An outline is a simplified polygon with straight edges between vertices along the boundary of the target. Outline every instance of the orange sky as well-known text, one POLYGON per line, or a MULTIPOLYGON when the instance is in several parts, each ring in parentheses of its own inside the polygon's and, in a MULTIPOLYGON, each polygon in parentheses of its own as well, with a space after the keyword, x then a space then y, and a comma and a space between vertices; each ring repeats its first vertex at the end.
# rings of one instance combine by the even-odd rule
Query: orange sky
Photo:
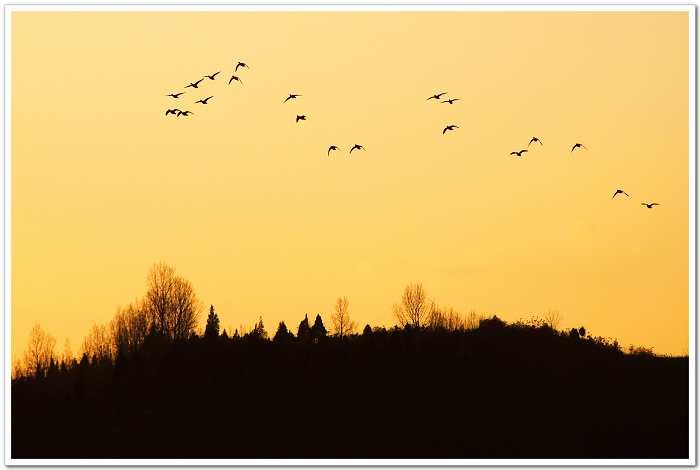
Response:
POLYGON ((591 333, 677 355, 689 349, 690 195, 690 113, 690 31, 693 7, 672 11, 149 11, 11 11, 10 99, 11 234, 11 334, 13 359, 26 347, 29 331, 36 322, 57 338, 59 353, 68 337, 75 354, 92 325, 108 322, 118 308, 144 295, 146 273, 154 263, 162 260, 191 282, 207 309, 213 303, 223 328, 251 328, 261 315, 270 335, 283 319, 294 333, 303 316, 321 314, 328 328, 336 299, 347 295, 350 314, 360 325, 394 326, 391 309, 409 283, 421 282, 439 305, 514 321, 560 310, 565 328, 584 326, 591 333), (196 113, 188 117, 164 116, 173 106, 196 113), (450 104, 426 98, 441 92, 460 101, 450 104), (220 70, 215 80, 204 79, 198 90, 184 86, 220 70), (239 60, 250 66, 234 73, 243 81, 228 83, 239 60), (295 122, 296 114, 308 115, 308 121, 295 122), (617 188, 629 193, 610 199, 617 188), (186 91, 178 100, 164 95, 186 91), (302 95, 283 104, 290 92, 302 95), (529 148, 520 158, 509 152, 529 148), (527 144, 534 135, 544 144, 527 144), (194 101, 211 96, 207 106, 194 101), (330 144, 341 148, 327 156, 330 144), (649 210, 641 202, 661 204, 649 210), (365 148, 348 153, 355 143, 365 148), (446 125, 460 126, 443 134, 446 125))

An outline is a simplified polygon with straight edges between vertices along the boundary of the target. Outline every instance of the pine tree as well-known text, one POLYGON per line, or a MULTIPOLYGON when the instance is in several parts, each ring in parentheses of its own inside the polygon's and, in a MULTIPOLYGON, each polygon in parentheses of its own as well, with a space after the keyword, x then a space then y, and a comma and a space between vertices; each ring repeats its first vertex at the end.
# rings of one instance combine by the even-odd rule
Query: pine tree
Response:
POLYGON ((317 343, 321 338, 325 338, 327 331, 325 327, 321 318, 320 314, 317 314, 314 324, 311 328, 311 338, 314 343, 317 343))
POLYGON ((256 324, 251 334, 255 337, 266 340, 269 338, 268 334, 264 327, 262 317, 260 317, 259 320, 258 324, 256 324))
POLYGON ((277 331, 274 336, 273 341, 276 342, 284 343, 294 338, 294 335, 288 329, 283 320, 279 324, 277 331))
POLYGON ((211 305, 204 334, 205 338, 217 338, 219 335, 219 329, 220 327, 218 315, 214 311, 213 305, 211 305))
POLYGON ((300 324, 298 328, 297 338, 303 342, 306 342, 309 337, 310 331, 310 327, 308 319, 308 314, 305 314, 305 317, 300 324))

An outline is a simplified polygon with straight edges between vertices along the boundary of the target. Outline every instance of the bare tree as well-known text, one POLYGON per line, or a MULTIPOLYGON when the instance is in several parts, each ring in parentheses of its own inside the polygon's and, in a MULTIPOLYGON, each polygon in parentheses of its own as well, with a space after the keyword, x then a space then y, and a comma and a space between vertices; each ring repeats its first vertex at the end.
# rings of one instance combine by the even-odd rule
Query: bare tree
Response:
POLYGON ((563 319, 561 313, 556 309, 550 310, 545 314, 544 319, 545 323, 553 330, 557 330, 563 319))
POLYGON ((144 304, 147 310, 150 323, 154 324, 156 331, 171 339, 186 339, 196 328, 199 315, 203 308, 203 304, 196 296, 190 282, 179 276, 175 276, 175 270, 163 262, 159 262, 152 267, 147 277, 147 291, 144 304))
POLYGON ((153 265, 146 278, 147 290, 145 298, 150 323, 154 325, 157 332, 168 335, 168 328, 170 312, 172 311, 172 295, 174 274, 175 270, 171 267, 162 262, 153 265))
POLYGON ((339 336, 341 340, 346 335, 355 333, 357 328, 357 324, 355 321, 351 320, 348 309, 349 303, 347 297, 339 297, 336 302, 335 307, 335 312, 331 318, 333 330, 333 333, 339 336))
POLYGON ((173 339, 187 339, 197 326, 199 316, 203 309, 203 302, 198 299, 190 282, 182 277, 177 276, 173 279, 172 302, 173 309, 171 317, 171 324, 170 328, 173 339))
POLYGON ((437 329, 445 329, 450 331, 459 330, 465 330, 467 323, 466 319, 461 314, 451 307, 448 309, 447 307, 439 308, 434 306, 433 310, 431 313, 429 322, 431 327, 437 329))
POLYGON ((107 326, 94 324, 89 333, 85 337, 81 346, 82 353, 87 355, 90 358, 95 358, 100 362, 107 360, 111 360, 114 358, 113 343, 109 328, 107 326))
POLYGON ((55 352, 56 340, 53 336, 43 331, 40 325, 36 323, 30 332, 29 337, 28 348, 24 356, 26 374, 33 374, 37 377, 42 376, 48 368, 52 359, 56 356, 55 352))
POLYGON ((476 311, 472 310, 466 319, 465 329, 469 330, 473 330, 478 328, 481 321, 486 318, 484 315, 477 315, 476 311))
POLYGON ((402 299, 401 304, 393 304, 393 314, 397 321, 403 326, 410 325, 413 327, 419 327, 426 326, 430 320, 431 314, 435 309, 434 302, 428 298, 427 293, 420 282, 415 286, 411 284, 406 287, 402 299))
POLYGON ((70 368, 73 362, 74 358, 73 352, 71 346, 71 342, 69 338, 66 338, 64 345, 64 349, 63 353, 61 357, 61 362, 66 366, 64 367, 70 368))
POLYGON ((119 306, 110 324, 110 327, 115 357, 119 354, 129 355, 136 351, 143 343, 148 333, 149 325, 146 308, 143 300, 138 300, 128 305, 122 310, 119 306))

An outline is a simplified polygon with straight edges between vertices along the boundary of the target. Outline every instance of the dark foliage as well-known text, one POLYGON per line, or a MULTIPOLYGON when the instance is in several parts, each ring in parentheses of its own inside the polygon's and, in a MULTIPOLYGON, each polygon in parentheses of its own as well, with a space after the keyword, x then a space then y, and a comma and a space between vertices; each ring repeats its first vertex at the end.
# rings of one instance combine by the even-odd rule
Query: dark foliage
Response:
POLYGON ((220 324, 218 315, 214 311, 213 305, 211 305, 209 314, 208 316, 204 334, 204 337, 210 339, 217 338, 219 335, 220 324))
POLYGON ((273 342, 254 334, 210 341, 195 336, 173 342, 153 332, 134 354, 118 356, 114 363, 83 360, 76 367, 53 371, 42 378, 14 380, 11 387, 11 458, 193 458, 504 458, 630 458, 689 458, 689 359, 624 354, 617 348, 577 335, 561 334, 548 327, 517 327, 494 318, 482 322, 479 328, 469 331, 426 330, 419 328, 369 330, 341 342, 330 336, 316 342, 307 340, 313 330, 302 322, 297 339, 281 323, 273 342))

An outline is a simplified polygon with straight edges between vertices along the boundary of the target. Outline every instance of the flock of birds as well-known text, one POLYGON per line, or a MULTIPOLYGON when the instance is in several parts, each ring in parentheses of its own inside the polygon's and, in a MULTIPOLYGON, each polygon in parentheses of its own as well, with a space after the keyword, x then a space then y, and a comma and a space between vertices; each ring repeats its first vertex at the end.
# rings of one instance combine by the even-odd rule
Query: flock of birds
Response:
MULTIPOLYGON (((440 103, 453 104, 461 98, 456 98, 442 99, 442 96, 447 94, 447 91, 429 96, 427 100, 434 99, 440 103)), ((184 88, 192 88, 199 89, 199 84, 206 78, 213 81, 221 71, 208 75, 204 75, 200 79, 185 86, 184 88)), ((233 81, 237 81, 242 84, 242 80, 236 74, 239 68, 250 68, 247 64, 239 61, 235 66, 234 73, 228 81, 229 86, 233 81)), ((181 110, 176 108, 166 110, 165 115, 173 114, 177 117, 182 116, 188 116, 195 113, 189 110, 181 110)), ((460 128, 457 125, 451 124, 443 128, 442 134, 460 128)), ((281 103, 286 103, 290 100, 298 98, 303 95, 290 93, 281 103)), ((213 98, 213 95, 195 101, 194 104, 198 104, 207 105, 209 100, 213 98)), ((296 114, 295 123, 308 120, 308 116, 296 114)), ((355 150, 366 150, 362 145, 356 144, 349 150, 349 155, 355 150)), ((327 156, 330 156, 331 151, 342 151, 337 145, 331 145, 328 149, 327 156)), ((528 149, 520 149, 522 150, 510 152, 510 155, 515 155, 521 157, 528 149)), ((623 190, 617 189, 614 193, 611 199, 613 199, 619 194, 623 194, 629 197, 629 194, 623 190)), ((183 91, 178 93, 172 93, 165 95, 176 99, 187 92, 183 91)), ((532 137, 528 144, 528 148, 533 142, 538 143, 543 146, 542 141, 536 137, 532 137)), ((577 142, 573 146, 570 153, 579 147, 588 150, 583 144, 577 142)), ((650 209, 660 203, 644 203, 640 203, 650 209)))
MULTIPOLYGON (((210 80, 215 80, 216 76, 222 72, 219 71, 210 75, 205 75, 197 81, 192 82, 184 87, 185 88, 191 87, 199 90, 199 85, 206 77, 210 80)), ((195 113, 189 110, 181 110, 176 108, 166 110, 165 116, 172 114, 177 117, 181 116, 188 116, 195 113)), ((247 64, 239 61, 234 69, 234 73, 236 73, 240 67, 249 68, 247 64)), ((213 95, 196 101, 193 104, 203 103, 202 104, 206 105, 209 99, 213 98, 213 95)), ((165 95, 176 99, 187 92, 172 93, 165 95)), ((232 75, 228 83, 229 85, 235 80, 242 84, 242 82, 238 76, 232 75)))
MULTIPOLYGON (((165 115, 173 114, 177 117, 182 116, 188 116, 195 113, 189 110, 181 110, 177 108, 167 109, 165 115)), ((206 78, 214 80, 221 71, 219 71, 211 75, 204 75, 200 79, 185 86, 184 88, 192 87, 193 88, 199 89, 199 84, 206 78)), ((282 103, 284 104, 291 99, 296 99, 303 95, 290 93, 282 103)), ((247 68, 251 68, 245 63, 239 61, 234 70, 234 74, 242 67, 247 68)), ((228 82, 229 86, 234 80, 242 84, 242 81, 238 75, 232 75, 228 82)), ((309 118, 305 115, 297 114, 294 122, 305 121, 309 118)), ((200 103, 206 105, 213 95, 193 102, 196 104, 200 103)), ((350 150, 350 155, 353 150, 366 150, 361 144, 355 144, 350 150)), ((165 95, 177 99, 186 92, 172 93, 165 95)), ((331 151, 340 151, 339 147, 335 145, 331 145, 328 150, 328 157, 331 151)))

